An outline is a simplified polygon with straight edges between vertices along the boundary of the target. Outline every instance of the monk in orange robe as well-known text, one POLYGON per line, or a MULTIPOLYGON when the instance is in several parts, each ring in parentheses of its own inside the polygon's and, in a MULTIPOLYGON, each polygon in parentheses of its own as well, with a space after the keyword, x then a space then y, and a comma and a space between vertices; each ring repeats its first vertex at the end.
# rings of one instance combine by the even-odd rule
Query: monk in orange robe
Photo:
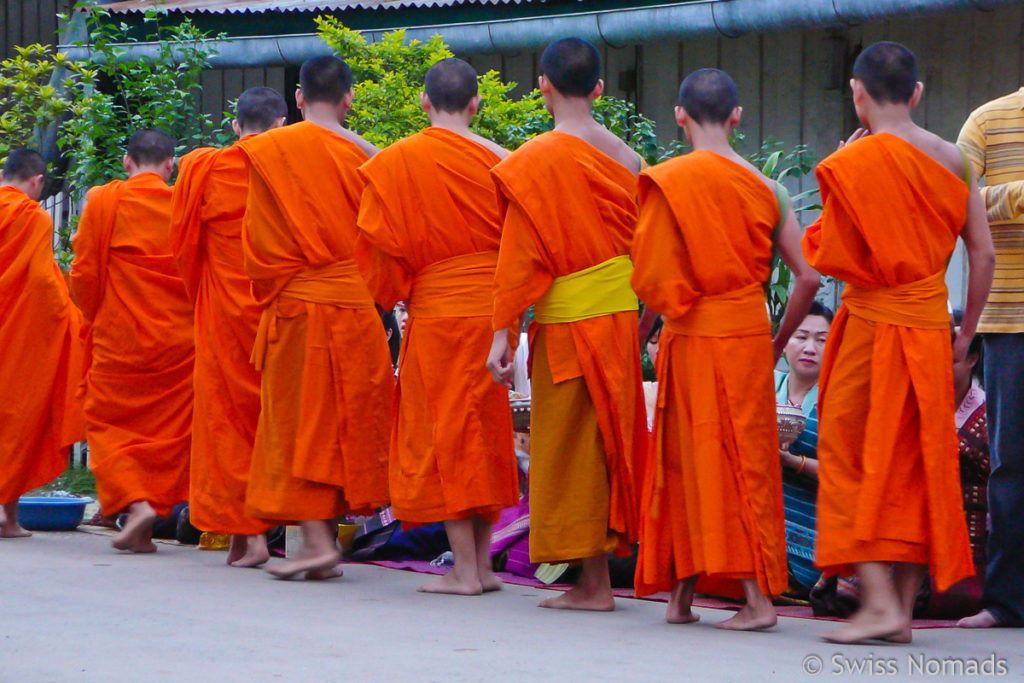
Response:
POLYGON ((912 605, 929 567, 940 591, 974 572, 961 498, 951 370, 953 359, 964 359, 991 284, 994 256, 982 199, 958 148, 913 124, 911 113, 923 94, 914 55, 901 44, 880 42, 863 51, 855 62, 852 85, 855 108, 864 127, 816 169, 824 206, 821 218, 805 233, 803 245, 808 261, 822 272, 846 282, 842 306, 832 326, 823 359, 819 400, 819 473, 817 563, 827 574, 857 572, 863 587, 862 606, 847 626, 825 637, 835 642, 857 642, 877 638, 910 643, 912 605), (959 234, 967 247, 970 276, 963 323, 951 348, 944 273, 959 234))
POLYGON ((68 466, 68 447, 85 438, 81 398, 75 398, 83 370, 84 355, 80 339, 81 315, 71 302, 66 281, 53 256, 53 226, 49 215, 38 203, 45 181, 45 162, 37 152, 20 148, 9 153, 0 176, 0 354, 0 390, 6 398, 0 428, 0 538, 26 537, 32 535, 18 524, 18 500, 21 495, 58 477, 68 466))
POLYGON ((281 579, 304 573, 309 580, 341 576, 333 519, 347 512, 368 512, 388 502, 387 469, 394 378, 385 332, 371 295, 354 260, 358 206, 364 184, 357 170, 377 149, 340 125, 352 105, 351 70, 335 56, 310 59, 302 65, 296 99, 306 121, 265 133, 239 143, 250 164, 249 191, 242 235, 245 269, 262 312, 252 356, 257 369, 262 371, 261 405, 246 499, 245 515, 277 523, 301 522, 304 544, 296 558, 268 570, 281 579))
POLYGON ((112 543, 116 549, 144 553, 157 550, 151 539, 153 523, 158 515, 168 515, 174 505, 187 499, 193 397, 192 378, 194 359, 193 312, 171 251, 170 228, 171 188, 166 184, 174 169, 174 140, 159 130, 142 130, 131 136, 124 164, 130 178, 91 189, 73 243, 75 254, 70 277, 71 293, 89 325, 86 342, 89 364, 85 385, 85 416, 91 466, 96 477, 98 497, 104 514, 113 515, 127 509, 128 521, 112 543))
MULTIPOLYGON (((257 567, 269 559, 265 534, 268 523, 244 515, 245 496, 260 405, 260 376, 249 360, 262 310, 253 297, 243 265, 241 227, 246 205, 249 168, 244 154, 238 144, 222 149, 200 148, 184 156, 179 163, 179 172, 172 198, 171 242, 187 291, 195 309, 195 337, 194 404, 191 451, 189 509, 190 522, 200 530, 231 535, 227 564, 237 567, 257 567)), ((237 102, 233 129, 243 142, 264 131, 284 125, 288 108, 279 92, 260 86, 243 92, 237 102)))
POLYGON ((453 571, 419 589, 424 592, 475 595, 502 587, 492 570, 490 555, 491 531, 501 509, 517 504, 519 492, 508 391, 493 381, 484 363, 492 342, 493 282, 502 228, 490 169, 508 154, 500 146, 471 132, 469 126, 479 106, 477 74, 469 64, 453 57, 434 64, 426 74, 422 105, 432 126, 380 152, 360 169, 367 182, 360 205, 358 261, 377 304, 390 311, 399 300, 408 300, 409 313, 398 379, 398 408, 392 429, 389 474, 392 509, 397 519, 418 524, 443 521, 454 556, 453 571))
POLYGON ((788 339, 808 311, 820 281, 800 252, 800 230, 784 187, 764 176, 732 149, 729 138, 743 116, 735 84, 727 74, 716 69, 701 69, 688 76, 681 85, 675 117, 695 150, 640 174, 640 216, 632 254, 636 267, 631 283, 646 305, 666 316, 657 361, 659 381, 653 449, 643 488, 640 551, 635 583, 638 596, 671 590, 667 614, 669 623, 689 623, 699 620, 690 610, 694 591, 731 595, 743 594, 747 602, 739 613, 715 626, 732 630, 767 628, 777 623, 771 599, 788 587, 781 475, 778 458, 773 369, 788 339), (773 344, 764 291, 776 247, 797 281, 773 344))
POLYGON ((530 554, 533 562, 583 561, 578 585, 563 595, 543 601, 541 607, 611 611, 615 607, 608 571, 608 552, 627 554, 638 533, 639 468, 646 453, 647 433, 638 336, 638 301, 629 284, 632 267, 629 256, 637 214, 636 183, 643 162, 628 146, 592 118, 592 103, 603 92, 600 57, 591 43, 571 37, 553 43, 543 52, 539 85, 547 107, 555 119, 555 129, 528 142, 494 168, 504 224, 495 279, 494 338, 488 364, 497 381, 510 384, 514 370, 508 331, 518 331, 520 315, 535 303, 536 319, 530 330, 532 381, 530 492, 530 554))

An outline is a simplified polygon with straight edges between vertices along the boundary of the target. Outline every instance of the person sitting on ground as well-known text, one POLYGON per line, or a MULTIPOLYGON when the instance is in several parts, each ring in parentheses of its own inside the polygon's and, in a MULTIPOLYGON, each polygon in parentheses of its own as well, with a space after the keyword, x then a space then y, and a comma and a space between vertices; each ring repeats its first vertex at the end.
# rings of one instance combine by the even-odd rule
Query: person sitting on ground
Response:
POLYGON ((818 463, 817 456, 817 416, 818 382, 823 351, 834 314, 832 310, 815 301, 784 349, 784 354, 789 368, 788 372, 775 371, 777 404, 799 407, 807 418, 803 431, 787 450, 780 450, 780 458, 783 469, 783 486, 785 517, 787 522, 807 528, 808 547, 797 546, 787 537, 787 554, 791 588, 800 593, 810 589, 821 574, 813 567, 813 549, 814 509, 817 490, 818 463))

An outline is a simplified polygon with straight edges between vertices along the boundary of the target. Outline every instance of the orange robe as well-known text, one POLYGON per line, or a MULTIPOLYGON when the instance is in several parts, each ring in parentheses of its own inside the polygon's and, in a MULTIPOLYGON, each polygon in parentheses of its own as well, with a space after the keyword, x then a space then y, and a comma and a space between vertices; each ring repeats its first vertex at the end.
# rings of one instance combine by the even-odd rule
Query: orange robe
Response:
POLYGON ((638 596, 671 589, 677 581, 698 574, 698 591, 740 596, 739 579, 756 579, 763 594, 778 595, 787 587, 787 572, 781 475, 775 414, 772 337, 762 284, 770 275, 773 247, 772 234, 781 219, 778 200, 763 178, 741 165, 709 151, 697 151, 644 172, 640 181, 641 213, 632 254, 636 265, 632 284, 643 301, 666 318, 657 360, 659 388, 654 426, 654 444, 643 490, 640 552, 635 583, 638 596))
POLYGON ((360 205, 358 261, 376 302, 389 311, 400 300, 409 300, 409 316, 400 361, 397 410, 391 434, 389 478, 394 517, 414 524, 481 516, 496 521, 499 510, 518 503, 519 491, 508 391, 493 380, 485 364, 492 341, 492 286, 502 228, 490 169, 501 160, 491 150, 458 134, 439 128, 430 128, 385 149, 360 168, 367 182, 360 205))
POLYGON ((246 514, 261 519, 286 522, 329 519, 348 511, 368 511, 387 502, 387 457, 394 381, 386 335, 370 294, 354 260, 358 206, 363 184, 357 169, 368 157, 352 143, 315 123, 305 122, 267 132, 239 144, 250 161, 249 193, 243 228, 244 263, 257 300, 263 309, 252 357, 258 370, 262 370, 261 408, 246 499, 246 514))
POLYGON ((249 167, 238 144, 224 149, 202 148, 182 157, 172 203, 171 243, 187 292, 195 307, 195 336, 196 352, 189 502, 190 522, 199 529, 212 532, 249 535, 262 534, 269 525, 244 514, 245 497, 260 406, 260 376, 249 360, 262 308, 253 299, 250 281, 244 272, 240 230, 246 206, 249 167))
POLYGON ((968 186, 939 163, 899 137, 880 133, 847 146, 820 163, 817 172, 824 207, 821 218, 807 230, 802 244, 809 263, 823 273, 846 282, 842 305, 833 323, 823 359, 819 398, 819 471, 817 564, 829 574, 850 572, 852 563, 871 561, 927 563, 940 591, 974 573, 960 490, 957 431, 955 427, 950 330, 944 272, 966 218, 968 186))
POLYGON ((96 477, 98 494, 104 515, 116 514, 135 501, 148 501, 159 515, 167 515, 175 504, 187 499, 193 399, 192 378, 194 359, 193 312, 170 248, 171 188, 156 173, 143 173, 126 180, 91 189, 73 243, 75 255, 70 278, 72 295, 88 323, 87 348, 90 358, 85 387, 85 413, 91 465, 96 477))
MULTIPOLYGON (((627 553, 638 532, 639 465, 646 456, 647 434, 640 362, 637 312, 626 311, 565 323, 533 324, 530 331, 532 376, 530 495, 531 514, 530 551, 533 562, 553 562, 596 556, 613 550, 627 553)), ((630 253, 637 214, 636 177, 633 172, 578 137, 555 131, 534 138, 494 168, 504 223, 495 282, 494 329, 517 328, 519 315, 546 293, 556 277, 566 276, 630 253)))
POLYGON ((70 445, 85 438, 81 399, 75 396, 82 377, 84 354, 80 339, 81 315, 71 302, 66 282, 53 257, 53 227, 49 215, 20 189, 0 186, 0 358, 0 391, 6 397, 0 410, 0 503, 11 503, 27 491, 50 482, 67 468, 70 445))

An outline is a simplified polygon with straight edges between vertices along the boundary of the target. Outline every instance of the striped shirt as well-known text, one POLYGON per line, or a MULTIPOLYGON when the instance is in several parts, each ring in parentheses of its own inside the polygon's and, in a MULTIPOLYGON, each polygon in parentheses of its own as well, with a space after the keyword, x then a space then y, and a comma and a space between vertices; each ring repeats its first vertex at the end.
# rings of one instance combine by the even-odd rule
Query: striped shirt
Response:
POLYGON ((963 127, 957 142, 970 161, 976 178, 985 178, 986 187, 982 188, 997 258, 992 290, 978 326, 979 333, 1024 333, 1024 87, 1015 92, 987 103, 973 112, 963 127))

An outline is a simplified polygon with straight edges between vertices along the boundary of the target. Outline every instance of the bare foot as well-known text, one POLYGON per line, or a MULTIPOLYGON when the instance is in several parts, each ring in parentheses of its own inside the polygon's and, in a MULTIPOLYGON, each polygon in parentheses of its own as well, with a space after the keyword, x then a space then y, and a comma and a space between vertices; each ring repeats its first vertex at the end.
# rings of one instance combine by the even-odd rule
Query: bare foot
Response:
POLYGON ((8 523, 0 525, 0 538, 24 538, 31 537, 32 533, 22 527, 16 522, 12 523, 14 524, 8 523))
POLYGON ((243 558, 247 551, 247 537, 239 534, 232 534, 230 538, 230 544, 226 563, 231 566, 238 566, 234 564, 243 558))
POLYGON ((715 624, 716 628, 727 630, 743 631, 760 630, 770 628, 776 625, 778 619, 774 608, 769 601, 763 605, 754 606, 747 604, 734 616, 722 622, 715 624))
POLYGON ((691 609, 694 590, 696 581, 691 578, 677 582, 672 591, 666 610, 666 621, 671 624, 682 624, 695 623, 700 620, 700 616, 693 613, 691 609))
POLYGON ((305 576, 305 580, 323 581, 342 577, 344 573, 341 567, 336 566, 328 569, 316 570, 308 571, 305 576))
POLYGON ((901 640, 910 629, 910 625, 906 616, 897 608, 883 610, 862 608, 852 617, 847 625, 839 630, 828 633, 823 637, 827 641, 839 644, 853 644, 862 643, 870 640, 889 639, 895 639, 891 642, 911 642, 907 640, 901 640))
POLYGON ((279 579, 286 580, 290 579, 301 573, 323 571, 333 569, 340 561, 340 554, 334 549, 321 554, 304 556, 301 551, 296 559, 267 568, 268 573, 279 579))
POLYGON ((994 613, 986 609, 984 609, 974 615, 960 619, 955 626, 962 628, 975 629, 982 628, 992 628, 1000 626, 1000 622, 994 613))
POLYGON ((486 575, 482 574, 480 578, 481 586, 484 593, 499 591, 503 589, 503 581, 496 575, 492 572, 487 572, 486 575))
POLYGON ((577 586, 558 596, 544 600, 538 604, 542 608, 593 611, 612 611, 616 608, 614 598, 610 590, 587 590, 580 586, 577 586))
POLYGON ((141 554, 157 553, 157 546, 150 540, 145 540, 136 544, 130 548, 132 553, 141 554))
POLYGON ((907 624, 906 628, 895 634, 884 638, 884 641, 901 644, 907 644, 912 643, 913 638, 911 625, 907 624))
POLYGON ((267 562, 270 558, 269 552, 264 547, 261 552, 255 550, 251 552, 247 551, 245 555, 235 561, 230 563, 231 566, 237 568, 256 568, 261 566, 267 562))
POLYGON ((117 550, 130 550, 141 543, 142 537, 148 537, 157 516, 148 503, 134 503, 123 529, 112 540, 111 545, 117 550))
POLYGON ((438 594, 447 594, 454 595, 473 596, 482 594, 483 590, 481 582, 474 577, 470 579, 464 579, 457 577, 455 570, 450 570, 449 572, 437 579, 422 585, 418 589, 419 592, 438 594))

